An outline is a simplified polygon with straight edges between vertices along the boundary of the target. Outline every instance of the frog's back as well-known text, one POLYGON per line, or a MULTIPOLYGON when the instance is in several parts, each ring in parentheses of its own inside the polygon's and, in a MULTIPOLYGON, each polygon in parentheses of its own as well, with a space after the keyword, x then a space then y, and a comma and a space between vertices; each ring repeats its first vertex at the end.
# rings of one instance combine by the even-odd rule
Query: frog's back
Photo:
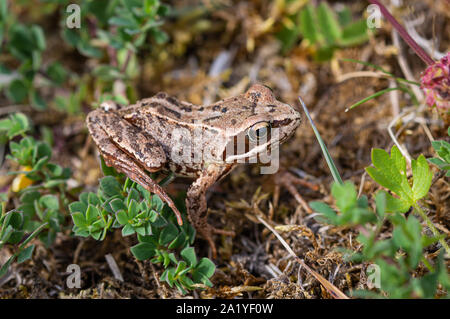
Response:
POLYGON ((219 152, 216 152, 220 131, 211 126, 202 124, 202 119, 205 113, 205 107, 199 106, 185 102, 169 96, 165 93, 159 93, 153 97, 144 99, 135 104, 119 110, 121 116, 128 121, 156 139, 161 145, 165 152, 168 159, 166 169, 182 176, 197 177, 204 168, 206 163, 214 158, 220 157, 219 152), (209 149, 210 158, 205 157, 204 149, 209 149))

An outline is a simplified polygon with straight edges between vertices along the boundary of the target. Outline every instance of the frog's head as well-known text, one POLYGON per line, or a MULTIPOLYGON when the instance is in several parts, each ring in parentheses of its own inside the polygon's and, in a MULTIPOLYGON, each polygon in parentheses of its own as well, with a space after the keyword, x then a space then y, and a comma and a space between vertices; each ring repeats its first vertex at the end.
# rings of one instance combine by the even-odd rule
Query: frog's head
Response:
POLYGON ((299 112, 291 106, 277 100, 273 92, 269 87, 259 84, 253 84, 245 93, 238 97, 241 102, 242 107, 237 109, 234 124, 229 126, 228 143, 222 158, 227 162, 240 161, 256 158, 261 152, 275 148, 293 134, 301 121, 301 116, 299 112))

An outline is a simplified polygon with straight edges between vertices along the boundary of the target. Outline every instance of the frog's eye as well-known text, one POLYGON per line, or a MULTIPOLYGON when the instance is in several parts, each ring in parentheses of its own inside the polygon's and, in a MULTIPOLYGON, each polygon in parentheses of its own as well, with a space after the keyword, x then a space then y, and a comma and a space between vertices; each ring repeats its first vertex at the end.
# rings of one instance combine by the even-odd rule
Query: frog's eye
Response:
POLYGON ((250 127, 252 128, 249 128, 247 133, 250 140, 254 141, 258 141, 262 139, 266 138, 269 133, 270 129, 270 124, 267 122, 260 122, 250 127))

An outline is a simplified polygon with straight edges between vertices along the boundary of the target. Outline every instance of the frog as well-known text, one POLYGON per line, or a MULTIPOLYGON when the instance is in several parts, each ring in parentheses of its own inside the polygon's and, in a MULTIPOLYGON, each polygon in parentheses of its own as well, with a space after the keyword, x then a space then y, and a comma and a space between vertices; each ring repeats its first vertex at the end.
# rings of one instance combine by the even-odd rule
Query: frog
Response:
POLYGON ((88 130, 107 166, 113 167, 152 193, 157 195, 172 209, 180 226, 184 223, 181 214, 168 194, 156 181, 151 178, 149 173, 159 172, 194 178, 193 183, 189 186, 185 200, 188 219, 199 235, 209 243, 213 257, 217 257, 217 249, 213 238, 215 234, 234 236, 234 232, 213 227, 207 220, 207 207, 206 192, 217 182, 222 179, 241 163, 255 162, 263 151, 270 153, 293 134, 301 122, 301 114, 295 107, 277 100, 271 88, 260 83, 252 84, 245 92, 235 96, 226 98, 209 105, 197 105, 180 100, 163 92, 158 93, 152 97, 143 99, 129 106, 119 107, 111 103, 105 103, 88 114, 86 120, 88 130))

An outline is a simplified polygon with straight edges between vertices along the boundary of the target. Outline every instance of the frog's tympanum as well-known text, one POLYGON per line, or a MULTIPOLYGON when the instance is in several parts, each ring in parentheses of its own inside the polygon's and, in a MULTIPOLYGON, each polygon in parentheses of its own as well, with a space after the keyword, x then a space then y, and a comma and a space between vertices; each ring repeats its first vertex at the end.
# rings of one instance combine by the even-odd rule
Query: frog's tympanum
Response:
POLYGON ((147 173, 159 171, 173 172, 177 175, 196 178, 187 193, 186 203, 189 219, 200 235, 208 241, 215 257, 216 249, 212 237, 214 233, 233 235, 233 232, 217 229, 208 224, 207 217, 206 191, 217 181, 229 173, 237 164, 258 158, 262 152, 272 149, 288 138, 300 124, 300 114, 292 107, 277 100, 271 90, 264 85, 254 84, 243 94, 225 99, 208 106, 195 105, 178 100, 164 93, 159 93, 153 97, 144 99, 133 105, 119 109, 104 107, 90 112, 87 118, 87 126, 92 137, 107 165, 115 168, 151 192, 156 194, 169 205, 177 216, 178 224, 182 224, 180 213, 168 195, 147 173))

